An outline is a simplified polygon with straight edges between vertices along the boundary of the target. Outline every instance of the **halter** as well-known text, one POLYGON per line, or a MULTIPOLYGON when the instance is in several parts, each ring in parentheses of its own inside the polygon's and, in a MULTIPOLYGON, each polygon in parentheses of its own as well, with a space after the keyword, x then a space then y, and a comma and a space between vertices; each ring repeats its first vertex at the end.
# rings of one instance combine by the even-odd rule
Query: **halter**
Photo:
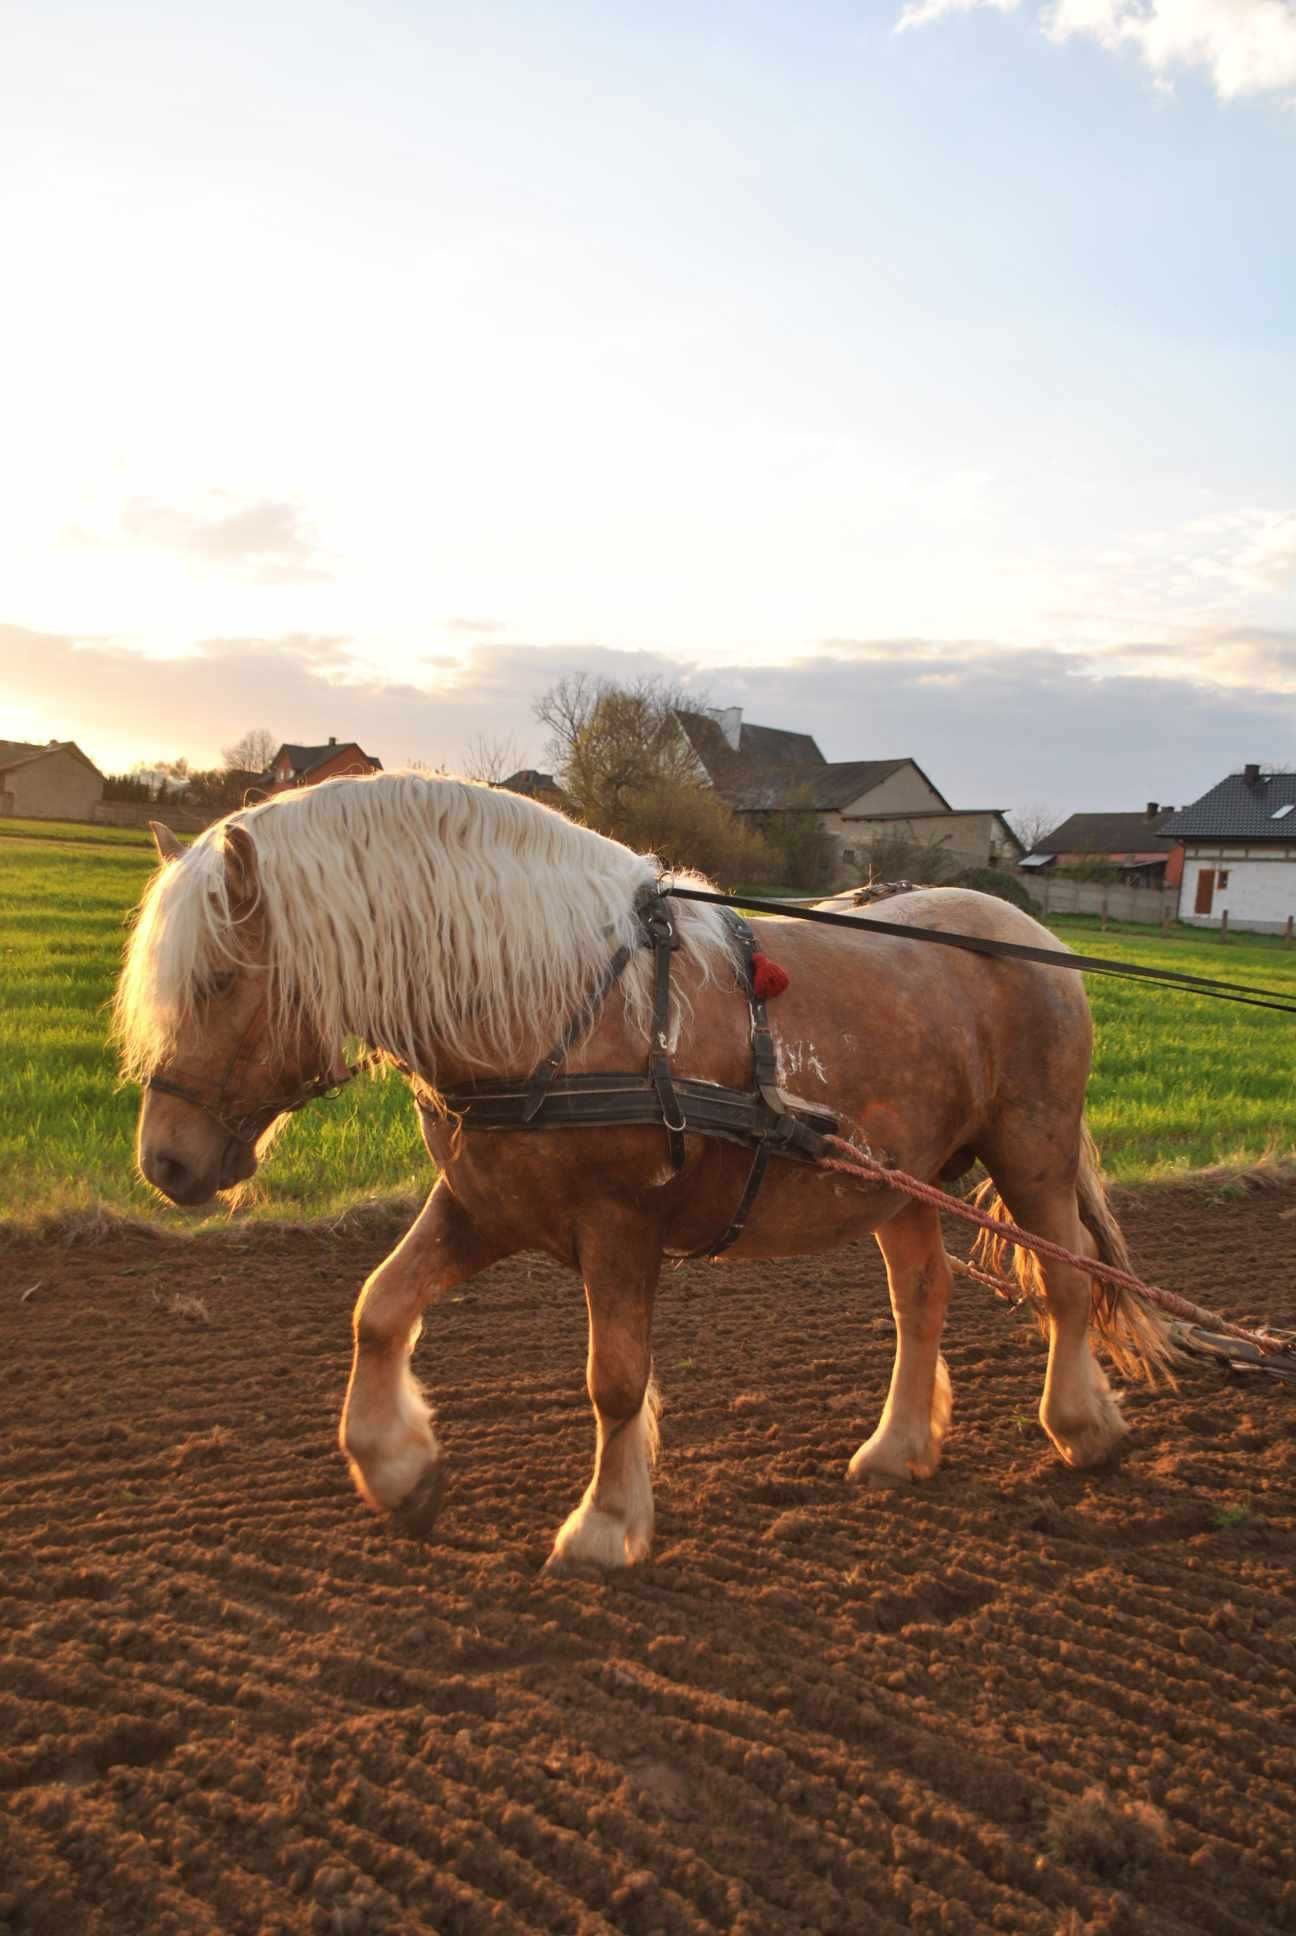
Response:
POLYGON ((235 1141, 250 1149, 275 1117, 297 1111, 313 1100, 336 1098, 343 1086, 378 1059, 370 1055, 347 1067, 345 1075, 339 1077, 319 1072, 290 1094, 236 1106, 230 1100, 236 1074, 245 1058, 248 1040, 265 1009, 264 997, 254 1010, 235 1046, 213 1095, 157 1074, 146 1077, 141 1086, 176 1098, 198 1109, 235 1141), (260 1120, 260 1128, 249 1130, 248 1126, 260 1120))
POLYGON ((269 1120, 281 1114, 293 1113, 315 1099, 334 1099, 342 1088, 369 1065, 369 1057, 348 1066, 345 1076, 337 1077, 319 1073, 290 1096, 259 1101, 237 1109, 228 1103, 223 1083, 211 1099, 170 1079, 154 1075, 145 1078, 141 1087, 180 1099, 198 1109, 236 1141, 247 1147, 253 1147, 265 1126, 248 1134, 245 1126, 264 1116, 269 1120))

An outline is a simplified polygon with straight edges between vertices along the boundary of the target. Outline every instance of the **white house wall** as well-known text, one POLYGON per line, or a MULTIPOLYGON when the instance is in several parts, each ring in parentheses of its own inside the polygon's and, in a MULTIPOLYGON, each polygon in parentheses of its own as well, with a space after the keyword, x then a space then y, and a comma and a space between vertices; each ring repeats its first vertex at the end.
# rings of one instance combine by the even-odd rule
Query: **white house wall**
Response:
POLYGON ((1296 916, 1296 847, 1263 852, 1256 849, 1186 846, 1183 879, 1180 892, 1179 918, 1190 925, 1219 928, 1223 911, 1227 909, 1230 928, 1275 932, 1284 930, 1289 916, 1296 916), (1198 878, 1203 868, 1228 871, 1228 885, 1215 887, 1210 915, 1195 913, 1198 878))

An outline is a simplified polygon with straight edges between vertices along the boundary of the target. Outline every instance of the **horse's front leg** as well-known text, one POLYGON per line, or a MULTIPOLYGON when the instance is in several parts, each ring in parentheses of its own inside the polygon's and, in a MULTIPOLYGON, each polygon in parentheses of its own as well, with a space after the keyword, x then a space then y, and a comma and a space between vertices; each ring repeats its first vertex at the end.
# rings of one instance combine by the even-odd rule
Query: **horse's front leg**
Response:
POLYGON ((921 1203, 911 1203, 874 1233, 884 1258, 897 1334, 897 1349, 888 1397, 877 1430, 853 1455, 847 1471, 850 1480, 889 1483, 932 1476, 938 1466, 952 1407, 950 1380, 939 1344, 952 1283, 937 1210, 921 1203))
POLYGON ((355 1308, 353 1365, 338 1436, 360 1495, 377 1510, 391 1512, 403 1531, 427 1533, 435 1522, 443 1490, 442 1461, 430 1406, 408 1366, 427 1305, 504 1254, 509 1247, 485 1239, 441 1178, 420 1215, 397 1247, 367 1279, 355 1308))
POLYGON ((652 1378, 651 1325, 653 1302, 662 1257, 657 1230, 607 1212, 598 1230, 584 1233, 580 1246, 589 1320, 587 1387, 595 1415, 596 1439, 594 1474, 582 1500, 558 1532, 546 1570, 584 1564, 602 1569, 619 1568, 644 1558, 650 1548, 654 1517, 651 1474, 657 1455, 657 1392, 652 1378))

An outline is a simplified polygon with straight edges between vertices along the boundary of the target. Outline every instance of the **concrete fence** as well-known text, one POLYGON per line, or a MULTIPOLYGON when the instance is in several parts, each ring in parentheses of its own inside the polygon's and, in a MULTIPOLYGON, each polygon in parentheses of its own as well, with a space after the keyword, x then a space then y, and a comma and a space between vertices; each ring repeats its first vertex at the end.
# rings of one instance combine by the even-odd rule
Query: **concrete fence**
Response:
POLYGON ((1019 875, 1040 905, 1045 918, 1057 914, 1079 914, 1104 915, 1115 921, 1159 925, 1164 919, 1172 921, 1178 917, 1178 887, 1136 887, 1117 882, 1083 881, 1052 877, 1046 871, 1041 879, 1039 874, 1019 875))

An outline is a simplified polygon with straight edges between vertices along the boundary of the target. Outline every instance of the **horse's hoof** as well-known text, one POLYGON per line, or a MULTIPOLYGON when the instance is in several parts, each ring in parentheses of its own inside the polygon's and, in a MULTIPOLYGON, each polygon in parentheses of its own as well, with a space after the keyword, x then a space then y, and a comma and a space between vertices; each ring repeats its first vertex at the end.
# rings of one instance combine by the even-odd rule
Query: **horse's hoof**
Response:
POLYGON ((412 1538, 425 1538, 432 1532, 440 1513, 446 1486, 444 1461, 440 1461, 426 1472, 413 1489, 389 1514, 393 1529, 401 1536, 412 1538))
POLYGON ((848 1467, 845 1475, 846 1483, 864 1490, 879 1490, 906 1487, 912 1483, 913 1475, 909 1470, 898 1471, 875 1467, 862 1467, 855 1469, 848 1467))
POLYGON ((541 1570, 542 1575, 557 1578, 583 1579, 591 1581, 606 1579, 610 1569, 591 1559, 583 1559, 555 1551, 551 1553, 541 1570))

